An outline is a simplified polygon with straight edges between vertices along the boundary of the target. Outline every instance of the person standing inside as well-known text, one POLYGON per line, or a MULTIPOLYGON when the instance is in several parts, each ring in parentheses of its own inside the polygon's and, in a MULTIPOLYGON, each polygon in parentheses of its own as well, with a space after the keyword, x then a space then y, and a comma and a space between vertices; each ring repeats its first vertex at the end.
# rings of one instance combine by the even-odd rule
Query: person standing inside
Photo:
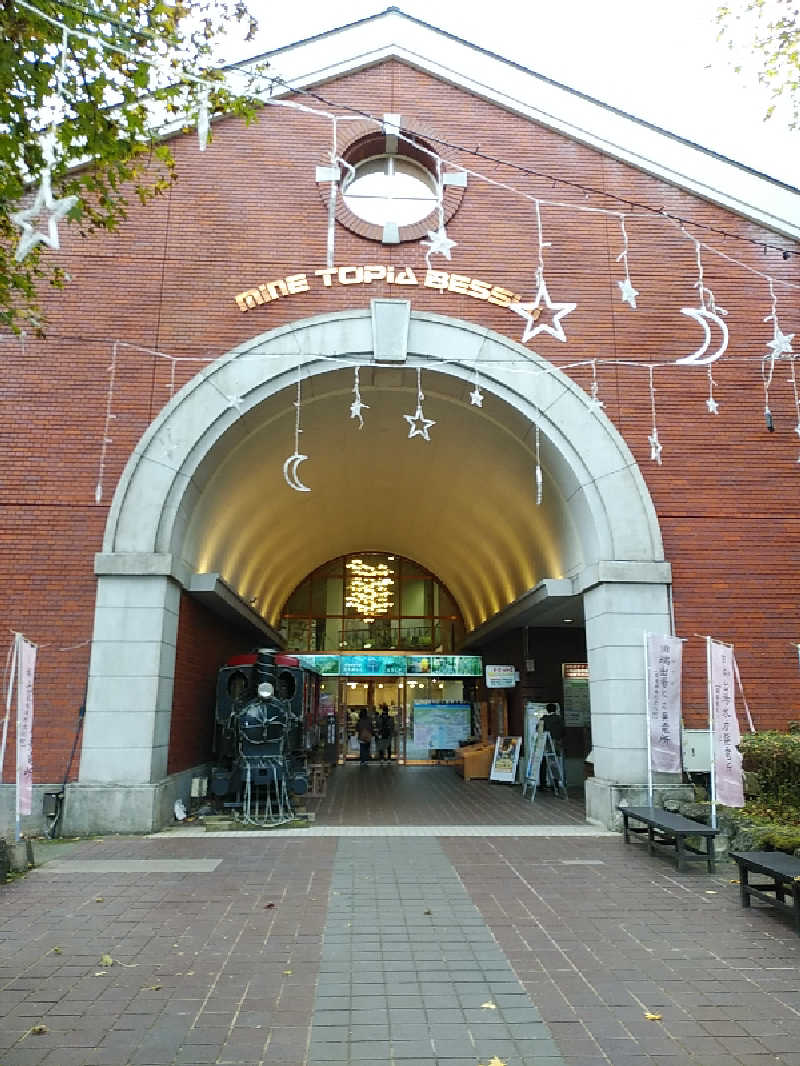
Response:
POLYGON ((357 724, 356 731, 360 746, 360 766, 366 766, 370 759, 370 752, 373 735, 373 729, 371 720, 365 707, 361 711, 357 724))
POLYGON ((389 713, 388 707, 385 703, 381 705, 381 713, 378 720, 377 729, 376 750, 378 761, 383 762, 391 762, 391 756, 392 738, 394 734, 394 723, 389 713))

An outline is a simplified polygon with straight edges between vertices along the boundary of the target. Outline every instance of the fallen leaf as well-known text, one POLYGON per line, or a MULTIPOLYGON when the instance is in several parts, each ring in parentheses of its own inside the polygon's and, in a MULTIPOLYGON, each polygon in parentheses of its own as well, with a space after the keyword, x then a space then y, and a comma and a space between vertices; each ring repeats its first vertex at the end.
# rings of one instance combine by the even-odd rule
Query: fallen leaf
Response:
POLYGON ((740 881, 737 879, 732 879, 728 882, 731 884, 740 884, 740 881))
POLYGON ((146 986, 141 989, 143 991, 147 990, 154 991, 158 991, 162 989, 162 985, 157 984, 150 986, 146 986))
POLYGON ((716 894, 718 893, 714 890, 707 890, 706 889, 705 894, 716 894))
POLYGON ((99 971, 95 971, 94 976, 105 976, 107 973, 107 971, 103 970, 99 971))
POLYGON ((95 900, 95 902, 104 902, 104 897, 96 897, 95 900))
POLYGON ((32 1026, 30 1032, 37 1035, 46 1033, 49 1031, 47 1026, 42 1023, 32 1026))
POLYGON ((53 954, 59 955, 63 954, 63 949, 57 946, 52 949, 53 954))
POLYGON ((266 904, 264 908, 265 909, 274 909, 275 905, 275 904, 271 902, 267 904, 266 904))
POLYGON ((104 967, 111 967, 114 963, 113 958, 108 954, 102 954, 100 961, 100 965, 104 967))
POLYGON ((284 970, 283 973, 285 975, 290 975, 292 974, 292 970, 284 970))
POLYGON ((432 911, 430 909, 426 909, 423 913, 425 914, 423 915, 432 915, 432 911))
POLYGON ((662 1020, 662 1015, 658 1013, 645 1012, 644 1018, 649 1021, 657 1021, 662 1020))
POLYGON ((490 1001, 487 1001, 480 1006, 484 1009, 495 1010, 497 1009, 496 1004, 490 1001))

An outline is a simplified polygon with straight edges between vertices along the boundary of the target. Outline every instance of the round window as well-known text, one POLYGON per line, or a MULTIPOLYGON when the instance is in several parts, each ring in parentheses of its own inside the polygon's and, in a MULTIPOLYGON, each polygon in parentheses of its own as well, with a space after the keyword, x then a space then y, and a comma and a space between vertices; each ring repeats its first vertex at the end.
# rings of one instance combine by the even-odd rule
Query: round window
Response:
POLYGON ((386 154, 359 162, 343 187, 343 198, 350 211, 360 219, 378 226, 394 223, 399 227, 412 225, 426 218, 436 207, 438 203, 434 178, 424 167, 405 157, 392 154, 386 154))

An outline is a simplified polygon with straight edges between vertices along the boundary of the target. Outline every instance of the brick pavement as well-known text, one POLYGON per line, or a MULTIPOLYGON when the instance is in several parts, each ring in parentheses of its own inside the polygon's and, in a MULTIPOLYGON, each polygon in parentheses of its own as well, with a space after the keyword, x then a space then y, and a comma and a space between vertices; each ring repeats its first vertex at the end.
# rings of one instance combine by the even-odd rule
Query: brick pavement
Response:
POLYGON ((241 834, 226 837, 171 834, 81 842, 22 879, 0 888, 0 1066, 267 1066, 317 1066, 346 1061, 390 1066, 476 1066, 498 1060, 517 1066, 800 1066, 800 941, 786 918, 766 906, 740 909, 734 867, 678 874, 672 863, 613 837, 560 836, 556 826, 549 836, 416 836, 412 826, 389 838, 339 836, 335 825, 325 835, 241 834))

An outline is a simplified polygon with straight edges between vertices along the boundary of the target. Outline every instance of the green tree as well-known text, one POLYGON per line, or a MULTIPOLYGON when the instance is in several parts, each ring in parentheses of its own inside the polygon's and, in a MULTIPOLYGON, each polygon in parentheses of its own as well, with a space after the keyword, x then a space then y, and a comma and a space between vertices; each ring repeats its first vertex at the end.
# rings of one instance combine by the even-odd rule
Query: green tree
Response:
MULTIPOLYGON (((130 196, 144 203, 166 190, 176 178, 174 159, 162 131, 196 121, 207 95, 209 113, 226 111, 252 118, 265 77, 263 67, 252 67, 230 87, 230 79, 214 62, 217 46, 225 34, 238 25, 251 38, 257 25, 241 0, 0 0, 0 329, 44 331, 37 293, 42 283, 62 287, 68 278, 54 264, 49 248, 39 243, 19 262, 16 257, 21 231, 10 217, 26 205, 31 189, 37 188, 49 156, 53 198, 78 197, 67 216, 86 237, 99 230, 114 230, 125 217, 130 196), (54 123, 54 148, 47 152, 45 135, 54 123)), ((46 231, 46 215, 31 222, 37 231, 46 231)))
MULTIPOLYGON (((773 99, 764 117, 771 117, 781 99, 786 99, 789 111, 791 128, 797 128, 800 123, 800 7, 797 0, 738 0, 736 4, 720 6, 717 13, 717 20, 721 28, 720 36, 725 39, 732 50, 740 51, 743 44, 742 38, 746 36, 747 44, 757 63, 759 81, 770 89, 773 99)), ((735 69, 741 73, 744 64, 736 63, 735 69)))

